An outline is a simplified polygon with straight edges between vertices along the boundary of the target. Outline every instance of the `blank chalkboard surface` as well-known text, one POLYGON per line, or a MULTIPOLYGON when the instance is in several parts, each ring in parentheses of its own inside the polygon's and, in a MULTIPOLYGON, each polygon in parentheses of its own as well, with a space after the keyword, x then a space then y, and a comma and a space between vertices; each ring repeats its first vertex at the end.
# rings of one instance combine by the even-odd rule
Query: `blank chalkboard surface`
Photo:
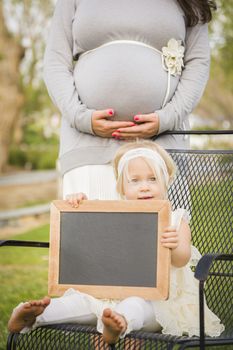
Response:
POLYGON ((163 248, 160 243, 160 235, 164 228, 169 225, 170 213, 170 205, 168 201, 85 201, 77 208, 72 208, 66 201, 54 201, 51 206, 50 245, 49 278, 49 294, 56 295, 62 294, 67 288, 71 287, 99 298, 115 298, 120 299, 130 296, 139 296, 149 299, 166 299, 168 295, 170 258, 169 249, 163 248))

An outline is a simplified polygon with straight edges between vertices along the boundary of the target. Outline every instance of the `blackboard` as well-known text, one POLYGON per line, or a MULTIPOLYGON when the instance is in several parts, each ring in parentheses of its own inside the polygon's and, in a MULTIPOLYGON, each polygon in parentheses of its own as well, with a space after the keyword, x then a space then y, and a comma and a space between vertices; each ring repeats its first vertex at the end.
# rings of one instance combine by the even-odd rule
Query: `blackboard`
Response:
POLYGON ((170 215, 170 205, 168 201, 99 201, 85 201, 77 208, 73 208, 65 201, 54 201, 51 206, 50 245, 49 274, 49 295, 61 295, 67 288, 71 287, 99 298, 113 298, 120 299, 130 296, 140 296, 146 299, 166 299, 168 295, 170 257, 169 249, 163 248, 160 243, 160 235, 164 228, 169 225, 170 215))

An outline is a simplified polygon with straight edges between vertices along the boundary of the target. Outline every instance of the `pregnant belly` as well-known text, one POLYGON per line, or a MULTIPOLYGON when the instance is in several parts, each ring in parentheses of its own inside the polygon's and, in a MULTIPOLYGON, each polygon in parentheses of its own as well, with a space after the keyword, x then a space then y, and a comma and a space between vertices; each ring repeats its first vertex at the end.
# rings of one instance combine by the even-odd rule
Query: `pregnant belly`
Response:
MULTIPOLYGON (((162 68, 161 55, 150 48, 136 45, 122 43, 102 47, 81 56, 76 64, 74 72, 75 84, 81 100, 89 109, 101 110, 111 108, 115 111, 114 120, 133 120, 133 115, 152 113, 156 110, 161 109, 167 90, 167 72, 162 68)), ((171 85, 168 100, 173 96, 178 82, 178 77, 171 77, 171 85)))

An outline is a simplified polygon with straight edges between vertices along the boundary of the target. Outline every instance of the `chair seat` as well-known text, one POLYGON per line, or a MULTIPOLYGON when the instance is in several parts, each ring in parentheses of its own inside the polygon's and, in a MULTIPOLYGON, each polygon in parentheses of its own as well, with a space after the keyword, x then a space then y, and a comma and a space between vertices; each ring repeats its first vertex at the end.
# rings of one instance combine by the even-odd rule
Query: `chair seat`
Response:
MULTIPOLYGON (((33 350, 90 350, 105 350, 109 349, 130 350, 171 349, 176 343, 178 348, 184 348, 190 346, 199 346, 199 337, 194 337, 165 335, 160 333, 142 332, 144 331, 132 332, 123 339, 120 339, 116 345, 111 347, 108 346, 102 342, 102 336, 97 332, 95 327, 85 326, 74 324, 58 324, 39 327, 27 334, 16 334, 12 335, 10 349, 24 350, 28 349, 33 350)), ((210 344, 211 345, 214 339, 215 345, 227 344, 228 340, 232 342, 233 333, 230 334, 223 332, 220 337, 216 338, 206 337, 206 345, 210 344)))

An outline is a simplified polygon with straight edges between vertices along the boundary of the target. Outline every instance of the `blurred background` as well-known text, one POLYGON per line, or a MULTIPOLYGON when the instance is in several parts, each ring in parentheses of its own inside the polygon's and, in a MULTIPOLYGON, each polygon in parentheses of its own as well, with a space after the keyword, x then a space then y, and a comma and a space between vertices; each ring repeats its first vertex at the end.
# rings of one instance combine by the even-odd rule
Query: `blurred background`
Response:
MULTIPOLYGON (((28 207, 38 207, 35 215, 30 215, 34 222, 41 218, 48 210, 48 203, 53 199, 59 197, 59 178, 56 170, 57 166, 60 118, 59 113, 51 102, 42 79, 43 55, 51 18, 56 0, 0 0, 0 109, 1 113, 0 124, 0 210, 5 211, 28 207)), ((214 18, 210 25, 210 42, 212 54, 210 77, 205 93, 200 103, 191 116, 191 125, 194 130, 233 129, 233 0, 218 0, 218 11, 214 14, 214 18)), ((192 148, 232 148, 233 144, 232 136, 191 136, 192 148)), ((17 232, 17 221, 4 219, 4 212, 2 219, 0 215, 0 237, 17 232), (9 230, 7 226, 12 223, 9 230)), ((25 219, 24 228, 27 223, 25 219)))
MULTIPOLYGON (((58 140, 60 121, 60 115, 51 102, 42 79, 43 55, 51 18, 56 0, 0 0, 0 160, 0 239, 13 239, 40 240, 49 241, 49 203, 60 196, 59 189, 59 178, 57 170, 58 140)), ((210 25, 210 41, 212 54, 210 78, 203 97, 191 117, 192 130, 210 130, 233 129, 233 0, 217 0, 218 8, 210 25)), ((5 247, 0 250, 0 350, 4 349, 7 335, 6 324, 12 309, 19 301, 40 297, 46 294, 48 250, 5 247)), ((227 136, 191 136, 192 148, 210 148, 233 149, 233 138, 231 134, 227 136)))
MULTIPOLYGON (((0 109, 1 113, 0 124, 0 210, 7 211, 27 207, 38 207, 37 218, 43 217, 44 213, 48 212, 48 203, 53 199, 59 197, 59 180, 56 168, 58 153, 58 140, 60 121, 60 115, 51 102, 42 79, 43 55, 51 18, 56 0, 0 0, 0 109)), ((217 0, 218 11, 214 14, 214 18, 210 25, 210 42, 212 54, 210 77, 205 93, 200 103, 191 116, 191 125, 194 130, 233 129, 233 0, 217 0)), ((192 148, 232 148, 233 144, 232 136, 191 136, 192 148)), ((10 230, 5 228, 11 220, 2 220, 0 216, 0 237, 10 230)), ((14 227, 12 225, 10 232, 15 233, 14 227)))

